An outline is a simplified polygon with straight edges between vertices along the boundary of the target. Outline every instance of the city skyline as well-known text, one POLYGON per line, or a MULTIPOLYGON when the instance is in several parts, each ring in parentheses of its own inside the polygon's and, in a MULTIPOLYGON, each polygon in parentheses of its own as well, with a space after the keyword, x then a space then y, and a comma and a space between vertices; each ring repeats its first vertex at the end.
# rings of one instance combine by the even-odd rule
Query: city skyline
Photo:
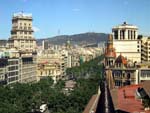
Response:
POLYGON ((62 35, 67 34, 65 35, 76 34, 86 32, 94 32, 111 33, 111 28, 115 25, 122 22, 127 21, 127 23, 137 25, 139 28, 139 34, 148 35, 150 35, 150 22, 147 20, 150 20, 149 8, 150 2, 149 0, 139 1, 141 0, 115 0, 117 1, 111 0, 100 0, 102 1, 94 0, 62 0, 64 1, 56 0, 44 0, 44 2, 41 0, 36 0, 38 1, 32 0, 4 0, 0 1, 0 18, 1 16, 0 23, 0 39, 6 39, 10 38, 10 32, 12 24, 11 25, 11 20, 13 13, 22 12, 22 11, 26 13, 32 13, 33 17, 33 27, 35 31, 34 35, 37 39, 39 38, 43 38, 50 37, 58 35, 62 35))

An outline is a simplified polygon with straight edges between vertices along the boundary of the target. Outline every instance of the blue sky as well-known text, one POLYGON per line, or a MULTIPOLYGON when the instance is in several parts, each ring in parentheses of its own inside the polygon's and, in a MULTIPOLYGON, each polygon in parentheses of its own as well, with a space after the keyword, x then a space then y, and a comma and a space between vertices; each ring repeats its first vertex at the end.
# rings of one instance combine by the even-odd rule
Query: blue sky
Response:
POLYGON ((22 11, 26 13, 32 13, 34 21, 33 20, 33 25, 36 29, 36 32, 34 34, 36 38, 42 38, 55 36, 59 34, 61 35, 66 34, 71 35, 69 34, 74 34, 88 32, 98 32, 111 33, 111 28, 116 25, 123 23, 125 21, 127 21, 127 23, 133 24, 138 26, 140 34, 146 35, 150 35, 150 0, 0 0, 0 39, 4 38, 7 39, 10 37, 11 24, 11 20, 13 13, 20 12, 22 11))

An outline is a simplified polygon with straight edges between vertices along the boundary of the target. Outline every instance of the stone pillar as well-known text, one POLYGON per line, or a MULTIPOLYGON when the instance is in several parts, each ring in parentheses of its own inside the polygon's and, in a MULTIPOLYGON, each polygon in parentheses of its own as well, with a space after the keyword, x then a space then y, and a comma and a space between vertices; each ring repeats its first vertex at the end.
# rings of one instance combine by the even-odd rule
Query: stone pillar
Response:
POLYGON ((125 36, 125 40, 128 40, 128 30, 125 30, 125 34, 124 32, 125 36))
POLYGON ((128 29, 128 41, 130 38, 130 31, 128 29))
POLYGON ((136 39, 135 29, 134 32, 134 39, 136 39))
POLYGON ((118 28, 118 40, 120 40, 120 30, 118 28))
POLYGON ((113 41, 115 38, 115 34, 113 30, 112 34, 113 36, 113 41))
POLYGON ((132 40, 134 40, 134 32, 135 31, 131 30, 132 32, 131 36, 132 34, 132 40))
POLYGON ((135 40, 134 34, 134 30, 132 30, 132 39, 135 40))
POLYGON ((120 40, 122 40, 122 31, 120 29, 120 40))
POLYGON ((135 39, 137 39, 138 35, 137 31, 135 31, 135 39))

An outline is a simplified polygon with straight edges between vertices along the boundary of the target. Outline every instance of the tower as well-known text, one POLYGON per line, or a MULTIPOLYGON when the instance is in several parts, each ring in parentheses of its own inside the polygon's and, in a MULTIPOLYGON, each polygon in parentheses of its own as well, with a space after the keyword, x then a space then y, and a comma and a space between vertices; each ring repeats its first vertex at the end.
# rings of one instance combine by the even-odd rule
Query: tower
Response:
POLYGON ((42 48, 43 50, 47 50, 49 47, 49 41, 47 40, 43 40, 42 43, 42 48))
POLYGON ((31 14, 27 14, 20 12, 22 13, 17 13, 13 15, 12 19, 12 23, 11 36, 9 40, 8 41, 9 48, 16 48, 18 50, 19 56, 18 55, 20 72, 19 79, 20 79, 19 82, 23 83, 36 82, 36 70, 37 66, 36 57, 36 41, 34 37, 33 36, 33 31, 34 33, 32 26, 32 20, 33 22, 32 16, 31 14))
POLYGON ((128 59, 133 61, 134 62, 141 62, 141 42, 139 38, 138 40, 138 27, 130 24, 127 24, 125 21, 123 24, 116 26, 112 28, 113 38, 113 46, 115 49, 115 50, 117 57, 121 54, 128 59))
POLYGON ((11 38, 9 40, 9 46, 10 48, 14 47, 18 49, 19 51, 24 52, 34 52, 36 47, 36 41, 33 36, 33 31, 34 33, 32 26, 32 16, 31 14, 17 13, 13 15, 12 19, 12 23, 11 38))
POLYGON ((108 38, 108 39, 105 51, 105 66, 106 68, 109 67, 113 66, 115 61, 116 56, 115 49, 113 47, 113 38, 111 34, 110 34, 108 38))

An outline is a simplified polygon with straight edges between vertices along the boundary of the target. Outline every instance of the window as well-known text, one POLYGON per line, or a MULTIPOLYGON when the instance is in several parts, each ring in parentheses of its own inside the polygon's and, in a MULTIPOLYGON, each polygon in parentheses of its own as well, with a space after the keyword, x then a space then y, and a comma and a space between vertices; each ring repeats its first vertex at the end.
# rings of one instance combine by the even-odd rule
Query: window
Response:
POLYGON ((27 34, 26 30, 24 33, 25 34, 27 34))

